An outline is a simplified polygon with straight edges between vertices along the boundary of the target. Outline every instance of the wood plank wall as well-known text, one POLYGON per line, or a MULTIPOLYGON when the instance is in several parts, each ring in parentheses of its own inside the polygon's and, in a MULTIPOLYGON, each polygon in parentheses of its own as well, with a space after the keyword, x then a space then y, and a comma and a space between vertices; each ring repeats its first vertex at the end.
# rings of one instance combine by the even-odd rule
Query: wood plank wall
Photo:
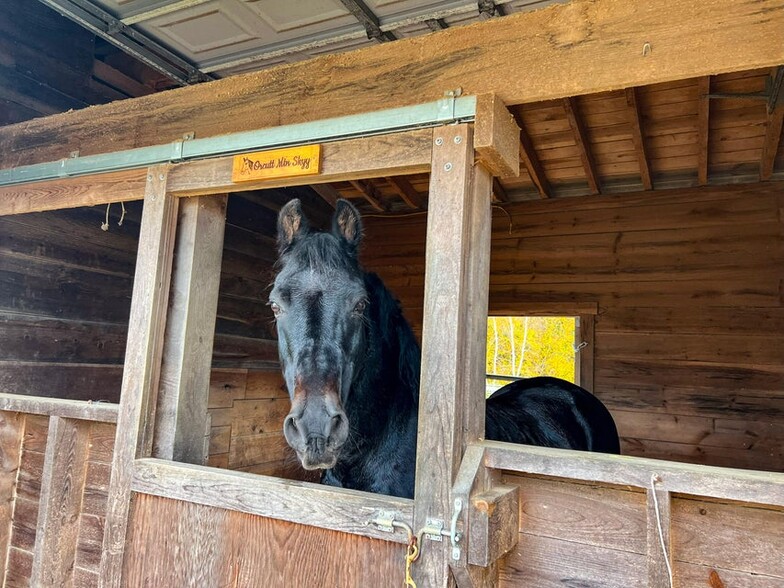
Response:
MULTIPOLYGON (((215 369, 212 377, 209 403, 212 425, 209 465, 301 480, 317 481, 312 475, 299 467, 297 459, 286 443, 282 431, 283 419, 289 410, 289 402, 280 371, 215 369)), ((43 416, 25 415, 0 411, 0 501, 0 563, 0 584, 6 588, 26 588, 30 585, 45 453, 47 443, 49 419, 43 416), (7 570, 3 567, 8 552, 7 570)), ((100 563, 107 496, 115 434, 115 425, 81 420, 80 425, 89 428, 89 452, 79 518, 73 574, 73 588, 97 587, 100 563)))
MULTIPOLYGON (((534 477, 507 473, 503 478, 505 483, 520 485, 520 528, 519 543, 499 567, 500 586, 602 586, 606 588, 624 588, 648 585, 646 562, 647 542, 646 500, 645 493, 626 488, 534 477)), ((675 495, 672 501, 670 537, 676 586, 742 586, 752 588, 771 588, 784 585, 784 566, 777 547, 784 532, 784 512, 774 507, 675 495)))
MULTIPOLYGON (((99 207, 0 217, 0 389, 4 392, 78 399, 118 401, 141 212, 141 202, 126 203, 128 211, 122 226, 116 225, 120 217, 120 205, 111 206, 109 231, 101 231, 107 208, 99 207)), ((273 240, 257 231, 271 230, 245 200, 230 200, 230 219, 240 219, 227 223, 213 366, 244 368, 269 368, 277 365, 277 346, 272 340, 271 316, 265 304, 274 252, 273 240)), ((267 215, 274 220, 274 211, 267 215)))
MULTIPOLYGON (((784 184, 759 184, 601 197, 530 202, 506 206, 512 220, 498 210, 494 215, 490 307, 514 309, 515 304, 543 302, 597 302, 595 345, 595 393, 608 405, 618 423, 626 454, 705 464, 784 471, 784 304, 782 297, 784 262, 782 214, 784 184)), ((424 267, 424 216, 397 220, 367 219, 363 258, 367 268, 378 273, 399 298, 416 331, 421 328, 424 267)))

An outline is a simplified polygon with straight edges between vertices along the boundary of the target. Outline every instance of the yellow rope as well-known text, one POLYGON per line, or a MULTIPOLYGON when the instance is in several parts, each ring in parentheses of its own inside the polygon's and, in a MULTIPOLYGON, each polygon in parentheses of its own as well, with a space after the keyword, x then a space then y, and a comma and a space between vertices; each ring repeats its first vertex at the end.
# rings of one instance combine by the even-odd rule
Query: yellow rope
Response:
POLYGON ((406 569, 405 588, 418 588, 411 576, 411 564, 417 559, 419 551, 417 543, 416 537, 412 537, 408 545, 406 556, 406 569))

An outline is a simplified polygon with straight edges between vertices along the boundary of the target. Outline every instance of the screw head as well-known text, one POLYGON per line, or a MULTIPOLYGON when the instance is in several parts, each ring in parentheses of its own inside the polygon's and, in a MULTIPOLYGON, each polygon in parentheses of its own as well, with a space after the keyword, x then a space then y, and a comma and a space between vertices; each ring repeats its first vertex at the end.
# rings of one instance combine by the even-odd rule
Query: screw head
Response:
POLYGON ((438 147, 439 146, 443 145, 443 138, 439 137, 435 139, 435 143, 438 147))
POLYGON ((454 139, 454 143, 456 144, 460 144, 462 141, 462 137, 460 136, 455 136, 454 139))
POLYGON ((159 176, 159 180, 164 180, 164 174, 160 174, 159 176))
POLYGON ((444 164, 444 170, 448 172, 451 171, 452 167, 452 163, 448 162, 444 164))

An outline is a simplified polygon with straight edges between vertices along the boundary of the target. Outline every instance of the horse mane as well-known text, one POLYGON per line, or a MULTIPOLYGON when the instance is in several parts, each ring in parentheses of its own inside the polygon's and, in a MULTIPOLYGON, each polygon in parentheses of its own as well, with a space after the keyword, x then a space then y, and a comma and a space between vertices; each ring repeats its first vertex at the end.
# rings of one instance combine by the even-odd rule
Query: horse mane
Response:
POLYGON ((419 345, 408 322, 404 316, 399 302, 386 287, 378 276, 373 273, 365 273, 365 284, 371 303, 371 319, 375 323, 378 330, 377 335, 380 339, 383 354, 382 361, 396 362, 396 373, 402 386, 406 389, 415 405, 418 403, 421 355, 419 345))

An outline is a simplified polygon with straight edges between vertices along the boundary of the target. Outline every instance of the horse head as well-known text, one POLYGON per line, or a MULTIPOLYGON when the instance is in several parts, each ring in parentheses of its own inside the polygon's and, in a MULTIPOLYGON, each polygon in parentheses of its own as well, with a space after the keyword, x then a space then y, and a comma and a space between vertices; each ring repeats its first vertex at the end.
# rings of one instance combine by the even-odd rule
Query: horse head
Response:
POLYGON ((362 229, 360 215, 353 205, 344 200, 338 200, 330 232, 312 232, 297 200, 292 200, 281 209, 278 220, 279 269, 269 299, 269 304, 275 316, 281 365, 291 401, 291 410, 284 422, 284 435, 306 469, 327 469, 334 466, 350 434, 345 405, 365 344, 365 312, 368 300, 362 272, 357 258, 362 229))

